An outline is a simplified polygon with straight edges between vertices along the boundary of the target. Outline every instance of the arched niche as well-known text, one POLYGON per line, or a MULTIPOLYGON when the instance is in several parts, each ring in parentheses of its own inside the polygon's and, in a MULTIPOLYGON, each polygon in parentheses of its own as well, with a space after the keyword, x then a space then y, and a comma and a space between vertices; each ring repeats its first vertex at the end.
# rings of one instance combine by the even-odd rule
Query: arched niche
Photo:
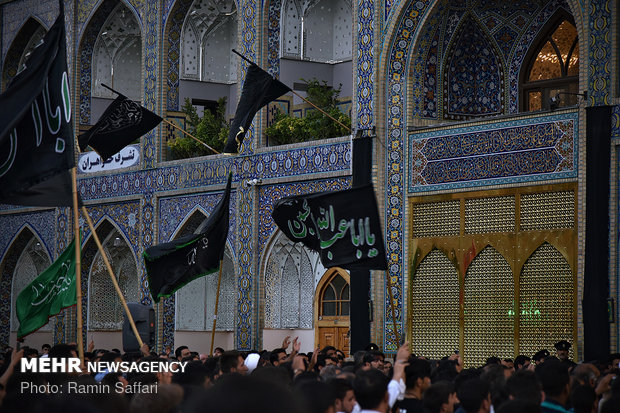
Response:
POLYGON ((33 17, 29 17, 19 30, 8 49, 5 58, 2 73, 2 87, 4 91, 11 80, 18 72, 27 59, 30 53, 43 38, 47 30, 42 23, 33 17))
POLYGON ((424 258, 413 274, 411 282, 411 300, 410 304, 411 324, 411 347, 414 354, 436 359, 452 354, 454 350, 459 348, 459 279, 457 270, 453 264, 443 252, 437 249, 432 249, 424 258))
POLYGON ((484 365, 486 358, 493 356, 504 358, 512 358, 514 354, 514 281, 512 271, 509 264, 503 256, 491 246, 487 246, 476 256, 468 268, 465 276, 464 293, 464 337, 465 347, 464 362, 466 366, 475 367, 484 365))

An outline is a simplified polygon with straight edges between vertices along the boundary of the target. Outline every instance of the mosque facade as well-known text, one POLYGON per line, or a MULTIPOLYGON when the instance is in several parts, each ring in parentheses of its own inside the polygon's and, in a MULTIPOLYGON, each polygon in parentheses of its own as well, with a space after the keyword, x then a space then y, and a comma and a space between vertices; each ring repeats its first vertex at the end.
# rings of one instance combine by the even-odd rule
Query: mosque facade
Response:
MULTIPOLYGON (((481 364, 487 356, 530 355, 564 338, 573 344, 571 357, 582 360, 593 338, 602 338, 612 352, 618 352, 618 151, 620 128, 617 2, 574 0, 359 0, 82 0, 65 2, 67 48, 76 135, 95 123, 115 95, 102 85, 110 85, 167 120, 106 164, 90 153, 78 155, 78 190, 94 223, 127 301, 155 305, 157 350, 184 344, 206 353, 212 329, 217 279, 212 275, 193 281, 168 299, 152 304, 142 256, 144 249, 194 231, 221 198, 229 170, 233 173, 229 227, 215 335, 216 346, 246 350, 278 347, 285 335, 300 336, 305 352, 324 344, 348 347, 350 276, 346 270, 323 268, 317 254, 287 240, 270 217, 274 202, 284 196, 350 188, 352 180, 352 139, 359 135, 373 136, 372 178, 380 211, 389 270, 372 272, 370 296, 371 340, 388 353, 396 350, 400 337, 409 338, 414 353, 439 358, 460 349, 467 365, 481 364), (227 116, 234 114, 247 64, 230 50, 235 49, 301 94, 312 76, 341 90, 339 108, 351 116, 353 132, 348 136, 284 145, 270 143, 264 133, 277 109, 301 118, 312 109, 296 97, 284 95, 257 114, 237 157, 219 154, 174 160, 166 143, 181 136, 187 120, 181 109, 186 98, 206 111, 218 98, 227 97, 227 116), (592 327, 592 303, 605 318, 602 329, 592 327), (601 140, 605 158, 591 157, 593 136, 601 140), (587 202, 601 187, 605 203, 587 202), (600 137, 594 130, 594 119, 608 126, 600 137), (602 257, 600 267, 591 267, 588 257, 602 257), (596 294, 588 289, 594 285, 605 287, 596 294)), ((15 296, 73 240, 73 217, 70 208, 0 207, 1 320, 0 343, 14 343, 18 323, 14 311, 15 296)), ((102 259, 82 216, 82 279, 84 337, 102 347, 121 347, 122 306, 116 296, 102 259)), ((2 74, 2 91, 58 15, 58 2, 51 0, 0 1, 2 74)), ((25 340, 32 345, 76 341, 76 310, 70 307, 25 340)))

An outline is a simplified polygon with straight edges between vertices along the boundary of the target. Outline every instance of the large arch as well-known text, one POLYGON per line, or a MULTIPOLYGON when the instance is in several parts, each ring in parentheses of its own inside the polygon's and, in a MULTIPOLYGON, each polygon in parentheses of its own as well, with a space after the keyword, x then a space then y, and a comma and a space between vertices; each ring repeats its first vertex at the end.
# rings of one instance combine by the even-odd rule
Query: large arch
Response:
MULTIPOLYGON (((99 5, 96 11, 92 14, 83 31, 81 36, 77 53, 78 63, 78 71, 81 75, 77 89, 79 94, 77 109, 78 114, 77 118, 80 125, 88 125, 93 123, 91 118, 92 114, 92 100, 93 64, 92 59, 96 42, 103 26, 110 15, 119 4, 118 0, 103 0, 99 5)), ((135 10, 125 0, 121 0, 121 4, 131 12, 140 25, 141 36, 143 39, 143 31, 140 18, 135 14, 135 10)), ((140 48, 143 48, 143 41, 140 48)))
MULTIPOLYGON (((375 41, 382 41, 382 46, 378 59, 374 60, 378 74, 374 88, 376 92, 375 108, 381 108, 381 114, 375 118, 375 127, 378 135, 384 138, 382 146, 377 145, 377 159, 379 164, 385 161, 385 168, 379 168, 378 179, 382 186, 382 192, 389 195, 384 198, 382 208, 385 213, 385 225, 394 241, 388 243, 388 261, 389 275, 398 280, 393 289, 397 303, 404 306, 402 296, 405 286, 405 277, 402 276, 405 263, 409 262, 406 250, 401 246, 406 245, 405 235, 406 231, 405 218, 408 214, 406 202, 407 162, 405 154, 410 150, 407 146, 407 132, 409 127, 413 126, 408 111, 415 91, 408 88, 408 80, 414 67, 411 63, 414 52, 422 50, 423 34, 425 26, 430 22, 434 12, 445 2, 441 1, 424 2, 402 1, 389 14, 393 16, 382 34, 375 31, 375 41), (379 38, 385 32, 385 39, 379 38)), ((587 50, 585 36, 587 32, 587 21, 583 22, 579 3, 574 0, 568 0, 577 24, 580 40, 580 50, 587 50)), ((397 346, 384 332, 385 349, 396 350, 397 346)), ((587 64, 587 59, 581 59, 580 81, 584 83, 587 64)), ((391 323, 391 316, 387 311, 385 323, 391 323)), ((397 324, 402 324, 403 318, 398 316, 397 324)), ((389 304, 388 298, 384 297, 386 309, 389 304)), ((560 1, 552 0, 556 4, 560 1)), ((510 93, 505 94, 511 98, 510 93)))
POLYGON ((2 90, 6 89, 9 82, 17 73, 23 60, 25 54, 34 48, 38 41, 42 39, 47 30, 44 24, 34 17, 30 16, 25 22, 19 30, 9 47, 5 56, 2 72, 2 90))

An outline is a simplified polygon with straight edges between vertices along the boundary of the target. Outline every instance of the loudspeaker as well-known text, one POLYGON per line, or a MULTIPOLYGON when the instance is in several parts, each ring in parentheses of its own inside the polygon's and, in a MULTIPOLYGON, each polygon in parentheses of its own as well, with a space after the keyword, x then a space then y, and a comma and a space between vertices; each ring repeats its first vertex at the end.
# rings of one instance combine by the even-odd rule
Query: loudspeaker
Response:
MULTIPOLYGON (((143 342, 147 344, 152 349, 155 343, 155 316, 154 309, 150 306, 139 303, 127 303, 129 309, 139 334, 143 342)), ((140 347, 126 314, 125 314, 122 331, 123 352, 133 352, 140 351, 140 347)))

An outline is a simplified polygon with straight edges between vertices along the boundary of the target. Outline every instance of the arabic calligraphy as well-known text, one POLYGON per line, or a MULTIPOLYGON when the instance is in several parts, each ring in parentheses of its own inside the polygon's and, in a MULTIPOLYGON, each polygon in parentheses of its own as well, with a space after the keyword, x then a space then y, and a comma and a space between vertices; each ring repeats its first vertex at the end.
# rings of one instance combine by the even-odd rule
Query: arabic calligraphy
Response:
POLYGON ((139 150, 138 145, 132 145, 124 148, 116 154, 104 160, 95 152, 88 152, 82 155, 81 156, 78 164, 80 172, 85 173, 97 172, 104 170, 110 170, 123 168, 135 165, 139 162, 139 150))
POLYGON ((40 282, 30 285, 35 295, 32 297, 30 305, 34 307, 42 305, 46 305, 54 301, 55 297, 71 288, 74 279, 66 274, 69 272, 71 262, 70 258, 68 260, 62 263, 61 268, 62 273, 54 280, 45 284, 40 282))
MULTIPOLYGON (((364 258, 364 254, 369 258, 373 258, 378 256, 379 252, 374 246, 377 238, 370 228, 370 216, 364 216, 359 218, 345 219, 337 220, 333 205, 329 205, 327 208, 319 207, 317 216, 315 216, 310 207, 307 200, 304 200, 299 211, 295 217, 287 221, 288 228, 293 237, 299 240, 304 239, 310 235, 315 235, 314 227, 318 229, 319 246, 323 250, 327 250, 334 246, 339 240, 345 239, 348 233, 351 245, 355 247, 355 255, 358 260, 364 258), (365 244, 368 248, 362 248, 365 244)), ((333 253, 328 250, 327 255, 328 259, 333 260, 333 253)))

